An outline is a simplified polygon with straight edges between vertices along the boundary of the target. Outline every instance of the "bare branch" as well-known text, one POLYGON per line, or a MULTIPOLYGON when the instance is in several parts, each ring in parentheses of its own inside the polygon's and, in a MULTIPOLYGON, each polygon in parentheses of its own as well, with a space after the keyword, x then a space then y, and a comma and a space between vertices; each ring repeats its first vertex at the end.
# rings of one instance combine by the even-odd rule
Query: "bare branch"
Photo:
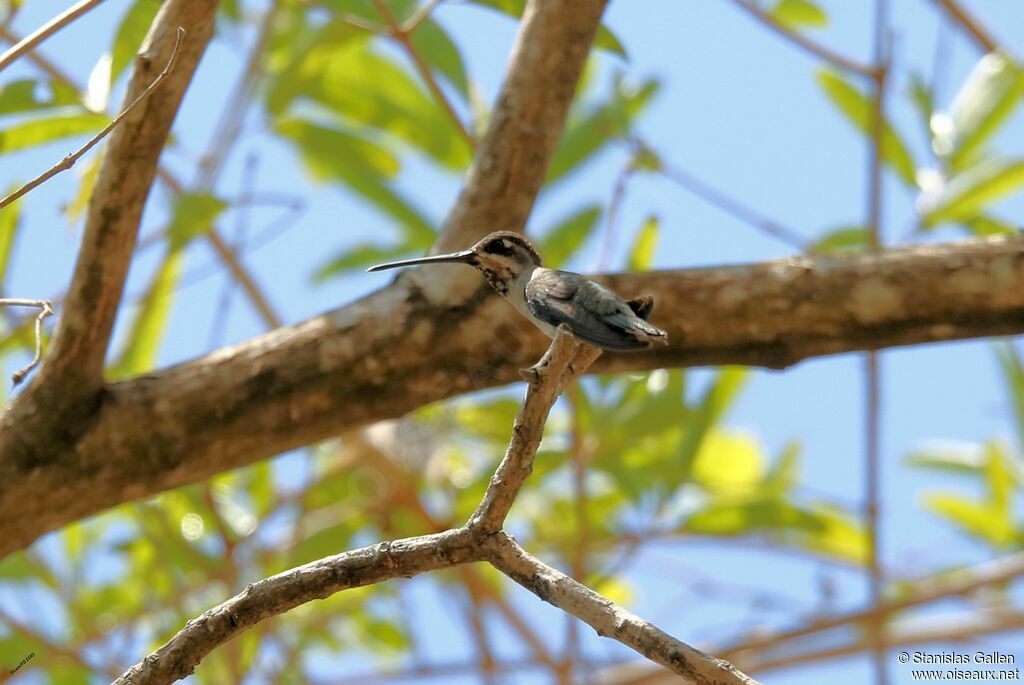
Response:
POLYGON ((972 38, 983 53, 1002 52, 1002 48, 999 44, 984 27, 955 0, 933 0, 934 4, 941 6, 954 21, 972 38))
POLYGON ((31 405, 46 406, 51 419, 64 408, 76 415, 89 411, 90 400, 100 388, 106 352, 135 244, 137 230, 160 156, 181 101, 210 37, 217 3, 206 0, 170 0, 162 5, 142 48, 125 98, 126 111, 111 134, 91 198, 76 267, 52 345, 33 386, 19 397, 27 414, 35 413, 31 405), (177 51, 177 60, 153 89, 153 84, 177 51), (187 40, 180 40, 179 29, 187 30, 187 40), (48 379, 55 379, 48 388, 42 388, 48 379), (45 402, 34 394, 38 392, 47 396, 45 402))
POLYGON ((42 356, 42 321, 53 314, 52 303, 48 300, 39 300, 8 298, 0 298, 0 306, 15 306, 39 308, 41 312, 36 316, 34 325, 35 339, 35 354, 30 363, 12 374, 12 381, 14 386, 20 384, 29 373, 40 363, 42 356))
POLYGON ((7 67, 25 53, 31 51, 39 44, 103 2, 103 0, 82 0, 52 19, 41 27, 18 42, 0 56, 0 72, 7 67))
POLYGON ((565 325, 561 327, 541 361, 524 373, 529 384, 522 408, 515 421, 507 453, 496 471, 478 509, 464 527, 378 545, 340 554, 287 571, 252 585, 243 592, 188 623, 174 638, 126 672, 114 685, 166 684, 191 674, 202 658, 220 645, 263 620, 310 601, 348 589, 485 559, 544 599, 589 623, 602 635, 614 638, 699 685, 715 683, 757 685, 729 664, 713 658, 677 640, 526 553, 499 529, 529 472, 551 407, 561 390, 570 383, 600 354, 600 350, 575 341, 565 325))
POLYGON ((482 559, 482 553, 467 530, 457 529, 441 533, 382 543, 329 557, 297 567, 250 585, 242 592, 187 623, 169 642, 125 672, 113 685, 153 685, 170 683, 189 675, 203 658, 216 648, 262 621, 313 600, 325 598, 343 590, 370 585, 394 578, 408 578, 424 572, 450 567, 482 559))
POLYGON ((486 532, 499 531, 524 482, 531 472, 534 458, 541 441, 547 417, 563 385, 561 380, 571 361, 581 347, 563 325, 546 353, 537 364, 522 372, 527 381, 527 391, 522 407, 515 420, 512 437, 505 454, 490 482, 482 502, 469 520, 468 527, 486 532))
POLYGON ((105 127, 85 144, 74 152, 67 155, 59 162, 38 177, 21 187, 0 201, 0 209, 15 201, 59 173, 70 169, 77 161, 115 129, 122 121, 156 89, 173 70, 180 52, 181 42, 185 35, 185 29, 179 27, 175 44, 169 60, 164 69, 140 95, 125 108, 105 127))
POLYGON ((728 662, 711 656, 680 641, 529 554, 511 538, 500 532, 488 537, 486 545, 489 561, 498 569, 545 601, 582 620, 596 630, 599 635, 615 639, 684 678, 684 682, 703 685, 720 684, 734 684, 757 685, 755 681, 739 671, 728 662))
POLYGON ((735 4, 746 11, 763 25, 809 53, 839 68, 865 76, 871 76, 875 73, 873 67, 862 64, 816 42, 800 33, 788 29, 766 13, 762 7, 753 0, 732 0, 735 4))
MULTIPOLYGON (((462 121, 458 114, 438 83, 425 60, 413 44, 411 37, 411 30, 401 26, 383 0, 373 0, 377 10, 385 20, 388 26, 387 34, 391 36, 401 47, 412 62, 420 76, 438 103, 445 111, 458 132, 472 151, 476 146, 476 141, 474 136, 462 121)), ((430 9, 429 4, 424 8, 427 12, 414 18, 413 29, 428 16, 430 9)))

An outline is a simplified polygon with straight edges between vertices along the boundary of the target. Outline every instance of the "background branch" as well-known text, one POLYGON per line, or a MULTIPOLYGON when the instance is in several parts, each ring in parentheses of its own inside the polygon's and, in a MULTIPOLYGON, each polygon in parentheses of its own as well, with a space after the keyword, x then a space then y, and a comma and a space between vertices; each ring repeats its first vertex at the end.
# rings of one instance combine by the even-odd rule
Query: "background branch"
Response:
POLYGON ((27 52, 31 51, 39 44, 103 2, 103 0, 81 0, 15 44, 0 56, 0 72, 27 52))
POLYGON ((175 43, 168 62, 163 70, 143 92, 118 114, 100 131, 76 151, 67 155, 59 162, 45 172, 0 200, 0 209, 14 202, 54 176, 71 168, 84 155, 108 135, 138 106, 154 91, 173 70, 180 52, 181 42, 185 36, 185 30, 179 26, 175 43))

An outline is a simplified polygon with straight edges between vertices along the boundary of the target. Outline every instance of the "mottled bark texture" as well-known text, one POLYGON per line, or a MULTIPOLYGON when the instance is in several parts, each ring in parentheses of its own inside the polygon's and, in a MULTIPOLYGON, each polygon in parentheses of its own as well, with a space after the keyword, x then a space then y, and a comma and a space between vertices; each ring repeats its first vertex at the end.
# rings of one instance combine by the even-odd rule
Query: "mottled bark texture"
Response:
MULTIPOLYGON (((35 434, 30 451, 0 435, 0 516, 7 534, 0 536, 0 555, 25 547, 39 535, 121 503, 207 478, 374 421, 396 417, 431 402, 516 381, 520 370, 539 358, 549 341, 482 283, 469 303, 454 307, 430 304, 408 273, 389 287, 330 313, 171 368, 108 386, 90 424, 70 442, 55 434, 35 434)), ((647 352, 603 355, 591 368, 599 373, 714 364, 745 364, 782 368, 812 356, 946 340, 1024 332, 1024 240, 1017 238, 896 249, 877 255, 793 258, 751 265, 600 277, 622 295, 654 294, 657 304, 652 321, 669 332, 669 346, 647 352)))

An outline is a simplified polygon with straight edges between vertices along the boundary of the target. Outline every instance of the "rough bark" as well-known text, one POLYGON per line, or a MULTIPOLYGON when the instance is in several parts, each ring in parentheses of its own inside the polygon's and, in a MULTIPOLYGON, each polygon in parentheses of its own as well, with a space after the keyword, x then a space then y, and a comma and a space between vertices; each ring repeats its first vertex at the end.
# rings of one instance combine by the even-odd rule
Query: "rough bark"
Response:
MULTIPOLYGON (((3 497, 26 502, 30 511, 47 505, 49 482, 41 475, 60 468, 82 434, 95 422, 103 397, 103 364, 135 244, 138 227, 159 159, 180 103, 213 31, 216 0, 170 0, 162 6, 142 47, 124 101, 130 104, 144 93, 168 64, 177 43, 179 28, 185 29, 175 66, 152 92, 126 115, 109 137, 87 213, 79 255, 52 344, 31 384, 0 415, 0 451, 5 467, 14 467, 30 479, 3 487, 3 497)), ((6 528, 19 525, 22 519, 6 512, 0 516, 6 528)))
MULTIPOLYGON (((377 420, 400 416, 424 404, 518 380, 518 371, 542 355, 548 340, 482 284, 471 301, 458 307, 432 306, 411 277, 401 275, 394 285, 333 312, 153 374, 109 385, 92 423, 71 443, 52 433, 34 435, 31 451, 5 437, 0 443, 0 516, 7 534, 0 536, 0 556, 24 547, 40 535, 107 508, 212 476, 377 420)), ((604 354, 592 368, 601 373, 711 364, 744 364, 783 368, 807 357, 930 342, 1024 332, 1024 240, 1016 238, 899 249, 880 254, 787 259, 753 265, 607 276, 600 279, 624 295, 652 293, 658 302, 652 321, 669 331, 669 347, 634 354, 604 354)))

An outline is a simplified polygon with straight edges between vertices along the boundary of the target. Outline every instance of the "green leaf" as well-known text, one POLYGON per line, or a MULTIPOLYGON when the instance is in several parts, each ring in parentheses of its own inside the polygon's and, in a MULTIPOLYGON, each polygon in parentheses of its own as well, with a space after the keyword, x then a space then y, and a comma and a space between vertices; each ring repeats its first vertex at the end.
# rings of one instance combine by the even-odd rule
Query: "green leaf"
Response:
POLYGON ((991 52, 981 58, 954 99, 949 111, 950 123, 948 140, 936 132, 936 151, 941 154, 949 149, 948 162, 952 170, 961 170, 970 163, 979 147, 999 129, 1022 99, 1024 92, 1024 71, 1008 56, 991 52))
POLYGON ((719 430, 712 427, 707 429, 692 463, 691 476, 693 481, 711 493, 726 495, 743 495, 753 493, 759 490, 765 475, 765 457, 759 444, 748 435, 736 432, 719 430))
POLYGON ((340 276, 357 269, 362 270, 374 264, 400 259, 409 255, 411 251, 402 246, 393 248, 381 247, 377 245, 363 243, 348 249, 324 263, 316 269, 312 277, 314 283, 319 284, 332 278, 340 276))
POLYGON ((154 368, 170 315, 174 292, 180 277, 184 251, 180 249, 171 249, 156 273, 136 313, 121 354, 118 360, 110 371, 111 377, 115 379, 141 374, 154 368))
POLYGON ((660 219, 655 215, 651 215, 645 221, 639 231, 629 255, 627 269, 633 272, 645 271, 649 270, 653 262, 660 229, 660 219))
POLYGON ((843 226, 830 231, 820 238, 808 248, 809 252, 816 254, 830 254, 855 252, 864 250, 868 244, 870 233, 866 227, 860 226, 843 226))
POLYGON ((443 75, 446 79, 465 99, 469 99, 469 82, 463 60, 458 48, 444 29, 429 17, 419 24, 411 36, 411 42, 418 55, 434 70, 443 75))
POLYGON ((694 413, 687 420, 674 457, 673 473, 664 480, 669 492, 689 478, 704 441, 709 432, 718 422, 737 396, 748 376, 744 369, 737 367, 725 367, 719 371, 716 378, 705 391, 694 413))
POLYGON ((961 475, 967 475, 976 476, 983 471, 985 464, 985 458, 980 446, 972 443, 939 443, 921 448, 911 452, 905 458, 905 463, 909 466, 929 469, 961 475))
POLYGON ((980 504, 957 495, 945 493, 929 493, 924 498, 924 507, 959 528, 966 535, 977 538, 999 549, 1006 548, 1014 541, 1014 531, 1011 521, 1001 510, 989 504, 980 504))
POLYGON ((574 254, 590 235, 601 213, 601 208, 597 205, 590 205, 579 210, 570 216, 564 219, 556 226, 545 234, 544 238, 540 242, 540 252, 544 257, 545 265, 551 268, 560 268, 574 254))
POLYGON ((123 16, 116 32, 111 52, 110 82, 114 84, 127 66, 131 64, 143 41, 162 3, 160 0, 135 0, 130 6, 123 16))
MULTIPOLYGON (((873 102, 841 76, 831 71, 823 70, 818 72, 817 78, 820 86, 832 102, 854 126, 868 136, 873 135, 874 121, 874 109, 873 102)), ((882 158, 908 186, 914 186, 916 182, 916 165, 906 146, 887 120, 883 124, 882 158)))
POLYGON ((966 221, 981 213, 993 202, 1007 195, 1017 192, 1024 183, 1024 159, 992 159, 978 164, 951 179, 936 192, 920 196, 919 205, 923 227, 928 228, 945 221, 966 221))
POLYGON ((548 170, 547 181, 549 185, 578 169, 610 141, 629 132, 633 120, 645 109, 660 87, 658 81, 650 80, 634 88, 621 79, 616 82, 614 91, 608 101, 591 108, 584 115, 571 117, 565 132, 560 141, 548 170))
POLYGON ((0 132, 0 154, 5 154, 29 148, 61 139, 99 131, 109 123, 109 118, 103 115, 79 113, 36 119, 16 124, 0 132))
MULTIPOLYGON (((21 200, 19 199, 0 210, 0 286, 5 282, 9 264, 21 218, 21 200)), ((15 190, 17 186, 12 186, 4 195, 15 190)))
POLYGON ((306 166, 315 178, 340 181, 373 205, 396 220, 405 240, 405 247, 410 250, 422 250, 432 244, 436 232, 430 220, 402 194, 385 180, 398 171, 398 161, 389 152, 373 143, 340 130, 327 128, 297 118, 277 123, 276 130, 296 145, 306 166))
POLYGON ((963 224, 970 232, 979 237, 1002 236, 1013 236, 1018 234, 1019 230, 1015 227, 1007 222, 995 217, 982 215, 978 215, 965 220, 963 224))
POLYGON ((338 42, 314 44, 307 52, 295 55, 295 63, 283 71, 270 88, 268 104, 272 112, 281 112, 295 98, 307 98, 329 109, 343 122, 351 126, 370 127, 413 147, 438 164, 453 170, 463 170, 471 159, 469 146, 447 114, 407 71, 388 58, 373 52, 370 37, 364 34, 338 42))
POLYGON ((779 24, 791 30, 798 30, 802 28, 816 28, 828 25, 828 15, 819 7, 808 0, 780 0, 768 13, 779 24))
POLYGON ((30 79, 25 79, 11 82, 0 88, 0 115, 12 114, 78 104, 80 100, 77 92, 58 82, 51 84, 45 81, 30 79))
POLYGON ((790 440, 785 445, 782 452, 773 464, 762 485, 765 492, 781 496, 793 489, 797 482, 800 472, 801 459, 803 447, 798 441, 790 440))
POLYGON ((213 195, 208 193, 186 193, 178 197, 175 204, 170 225, 167 232, 171 249, 178 249, 185 246, 194 237, 207 233, 211 230, 216 220, 227 207, 227 203, 213 195))
POLYGON ((755 496, 748 499, 714 501, 688 518, 680 528, 680 533, 725 536, 740 536, 764 534, 778 543, 796 546, 861 564, 866 557, 867 541, 862 530, 851 518, 832 507, 824 505, 801 505, 773 497, 755 496))

